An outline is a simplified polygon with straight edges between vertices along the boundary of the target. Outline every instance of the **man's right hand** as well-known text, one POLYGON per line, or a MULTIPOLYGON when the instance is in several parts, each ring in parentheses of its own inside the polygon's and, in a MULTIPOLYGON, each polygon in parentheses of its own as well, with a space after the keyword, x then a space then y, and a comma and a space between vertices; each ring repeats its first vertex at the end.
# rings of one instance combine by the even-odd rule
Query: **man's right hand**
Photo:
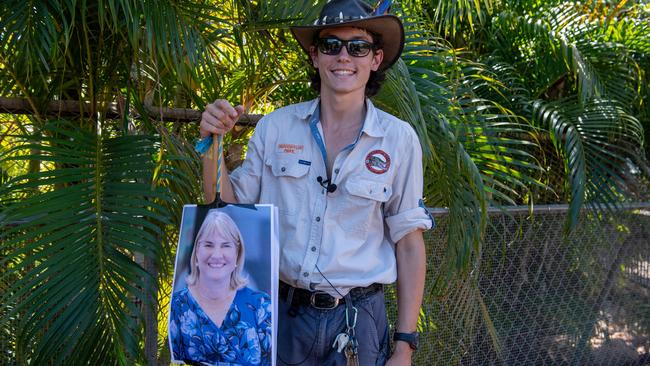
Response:
POLYGON ((207 105, 202 115, 200 126, 200 136, 203 138, 212 134, 223 135, 232 129, 245 110, 243 106, 241 105, 234 107, 226 100, 222 99, 219 99, 214 102, 207 105))

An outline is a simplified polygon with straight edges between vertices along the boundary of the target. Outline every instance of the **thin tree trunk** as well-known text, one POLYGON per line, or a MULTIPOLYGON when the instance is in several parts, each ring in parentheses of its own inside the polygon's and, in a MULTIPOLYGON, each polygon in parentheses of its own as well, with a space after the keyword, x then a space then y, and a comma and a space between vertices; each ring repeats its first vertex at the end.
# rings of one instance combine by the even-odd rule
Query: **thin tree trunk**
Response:
POLYGON ((145 291, 146 296, 150 302, 149 306, 145 301, 143 312, 144 312, 145 332, 145 342, 144 349, 146 361, 149 366, 154 366, 158 364, 158 359, 157 355, 158 349, 158 321, 157 317, 158 311, 158 300, 157 296, 158 290, 157 282, 158 274, 158 268, 155 259, 150 256, 144 256, 144 270, 152 276, 149 278, 145 291))

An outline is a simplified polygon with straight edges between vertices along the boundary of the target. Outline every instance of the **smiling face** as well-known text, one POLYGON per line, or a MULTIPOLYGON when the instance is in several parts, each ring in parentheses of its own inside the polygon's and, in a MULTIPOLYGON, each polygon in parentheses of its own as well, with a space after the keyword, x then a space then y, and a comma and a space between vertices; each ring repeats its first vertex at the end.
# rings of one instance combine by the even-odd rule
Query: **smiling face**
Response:
POLYGON ((208 229, 197 241, 196 260, 196 266, 200 275, 199 279, 205 279, 223 281, 230 281, 231 276, 235 269, 237 264, 238 248, 239 244, 235 238, 229 237, 215 227, 208 229))
POLYGON ((230 216, 224 212, 216 211, 210 211, 206 217, 200 228, 195 241, 190 259, 190 272, 186 279, 187 285, 195 285, 199 279, 216 280, 229 279, 231 289, 237 289, 242 287, 248 282, 242 276, 245 257, 244 242, 240 231, 230 216))
MULTIPOLYGON (((321 81, 321 85, 320 92, 321 96, 355 94, 359 94, 363 97, 365 93, 365 87, 370 75, 371 71, 377 71, 383 58, 383 52, 381 49, 372 51, 367 55, 362 57, 356 57, 349 55, 347 48, 343 47, 337 55, 327 55, 318 51, 317 47, 311 46, 310 53, 314 67, 318 69, 321 81)), ((318 38, 335 37, 344 41, 353 40, 358 39, 373 42, 372 36, 366 31, 362 29, 351 27, 342 27, 338 28, 330 28, 322 30, 318 38)))

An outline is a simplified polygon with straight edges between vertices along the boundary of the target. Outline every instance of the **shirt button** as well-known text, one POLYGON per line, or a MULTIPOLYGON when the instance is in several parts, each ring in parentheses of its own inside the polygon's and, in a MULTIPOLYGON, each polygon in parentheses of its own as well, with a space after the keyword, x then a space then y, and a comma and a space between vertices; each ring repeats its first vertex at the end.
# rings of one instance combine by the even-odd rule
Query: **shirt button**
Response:
POLYGON ((281 171, 284 172, 286 171, 286 168, 285 167, 281 167, 281 171))
POLYGON ((333 171, 337 174, 339 173, 339 169, 338 168, 333 171))
POLYGON ((309 273, 308 272, 304 272, 303 275, 304 277, 308 277, 309 275, 309 273))
POLYGON ((318 222, 322 219, 320 217, 316 217, 316 221, 318 222))
POLYGON ((312 252, 315 252, 317 248, 314 246, 312 246, 311 249, 312 252))

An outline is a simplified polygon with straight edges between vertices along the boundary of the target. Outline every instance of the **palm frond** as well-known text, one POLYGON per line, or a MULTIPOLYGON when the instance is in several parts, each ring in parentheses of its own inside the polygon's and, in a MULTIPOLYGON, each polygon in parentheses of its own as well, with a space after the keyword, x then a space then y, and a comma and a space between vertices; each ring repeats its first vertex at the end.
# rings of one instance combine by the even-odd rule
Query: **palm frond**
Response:
POLYGON ((461 29, 465 28, 472 34, 480 24, 484 24, 491 15, 496 4, 491 0, 437 0, 435 1, 423 1, 424 5, 431 9, 432 16, 431 16, 433 24, 441 35, 446 36, 453 37, 460 33, 461 29))
POLYGON ((276 2, 265 1, 254 4, 246 2, 236 2, 231 12, 218 13, 213 10, 214 14, 228 24, 231 31, 224 39, 212 39, 208 47, 209 60, 204 75, 200 75, 198 80, 202 88, 202 98, 194 98, 202 108, 202 99, 211 101, 217 98, 226 98, 237 103, 245 103, 260 112, 267 112, 276 106, 276 101, 291 102, 301 101, 313 95, 307 87, 305 77, 311 67, 305 62, 306 58, 298 45, 288 31, 288 26, 297 22, 304 23, 316 17, 319 7, 308 1, 300 0, 289 7, 280 5, 276 2), (296 93, 297 89, 306 93, 296 93), (237 14, 234 18, 230 14, 237 14))
POLYGON ((100 359, 102 364, 125 364, 139 356, 138 335, 138 320, 141 316, 140 304, 150 304, 151 299, 145 297, 148 275, 135 260, 136 253, 156 257, 160 251, 161 226, 169 223, 167 208, 160 203, 172 201, 165 191, 152 185, 156 139, 149 136, 100 137, 90 131, 79 130, 64 120, 47 123, 43 136, 54 136, 40 140, 29 136, 16 150, 37 147, 43 152, 37 159, 54 164, 57 168, 26 176, 15 177, 0 190, 0 199, 25 190, 41 190, 39 194, 3 206, 0 216, 2 251, 8 255, 2 257, 2 279, 15 278, 2 293, 2 304, 10 304, 9 316, 16 319, 17 353, 35 363, 85 363, 100 359), (49 188, 54 184, 58 185, 56 191, 49 188))
POLYGON ((493 204, 512 204, 525 203, 524 197, 528 194, 530 187, 544 185, 534 177, 542 170, 534 154, 538 149, 535 136, 536 132, 528 120, 499 102, 503 101, 505 105, 514 104, 511 98, 519 92, 516 83, 512 91, 499 79, 499 75, 493 72, 489 66, 475 62, 462 61, 465 65, 461 70, 459 81, 460 87, 456 89, 460 122, 458 136, 481 172, 484 182, 490 182, 486 187, 491 195, 493 204))
POLYGON ((70 29, 70 25, 64 13, 64 8, 60 2, 56 1, 51 2, 35 1, 31 2, 19 1, 4 1, 0 7, 0 39, 3 46, 0 50, 2 54, 2 63, 7 65, 21 65, 20 72, 24 77, 23 87, 30 88, 32 84, 43 84, 47 82, 45 78, 50 69, 52 56, 61 56, 61 46, 66 43, 59 42, 62 36, 66 38, 70 29))
POLYGON ((610 35, 619 23, 607 23, 593 20, 594 12, 589 6, 579 3, 563 3, 544 8, 534 16, 516 14, 507 12, 498 17, 494 25, 494 44, 502 59, 522 69, 530 69, 531 64, 535 66, 531 73, 536 76, 527 83, 539 91, 539 96, 551 91, 568 73, 576 83, 575 87, 583 103, 592 98, 621 99, 626 103, 634 103, 639 83, 638 67, 626 46, 610 35))
POLYGON ((580 208, 583 202, 600 209, 614 209, 624 196, 624 176, 629 162, 633 161, 638 148, 643 142, 643 128, 637 119, 629 115, 616 101, 595 99, 589 101, 584 108, 573 98, 557 103, 539 101, 535 102, 534 121, 547 129, 557 148, 563 152, 566 158, 565 163, 571 195, 568 225, 567 229, 574 226, 578 219, 580 208))

